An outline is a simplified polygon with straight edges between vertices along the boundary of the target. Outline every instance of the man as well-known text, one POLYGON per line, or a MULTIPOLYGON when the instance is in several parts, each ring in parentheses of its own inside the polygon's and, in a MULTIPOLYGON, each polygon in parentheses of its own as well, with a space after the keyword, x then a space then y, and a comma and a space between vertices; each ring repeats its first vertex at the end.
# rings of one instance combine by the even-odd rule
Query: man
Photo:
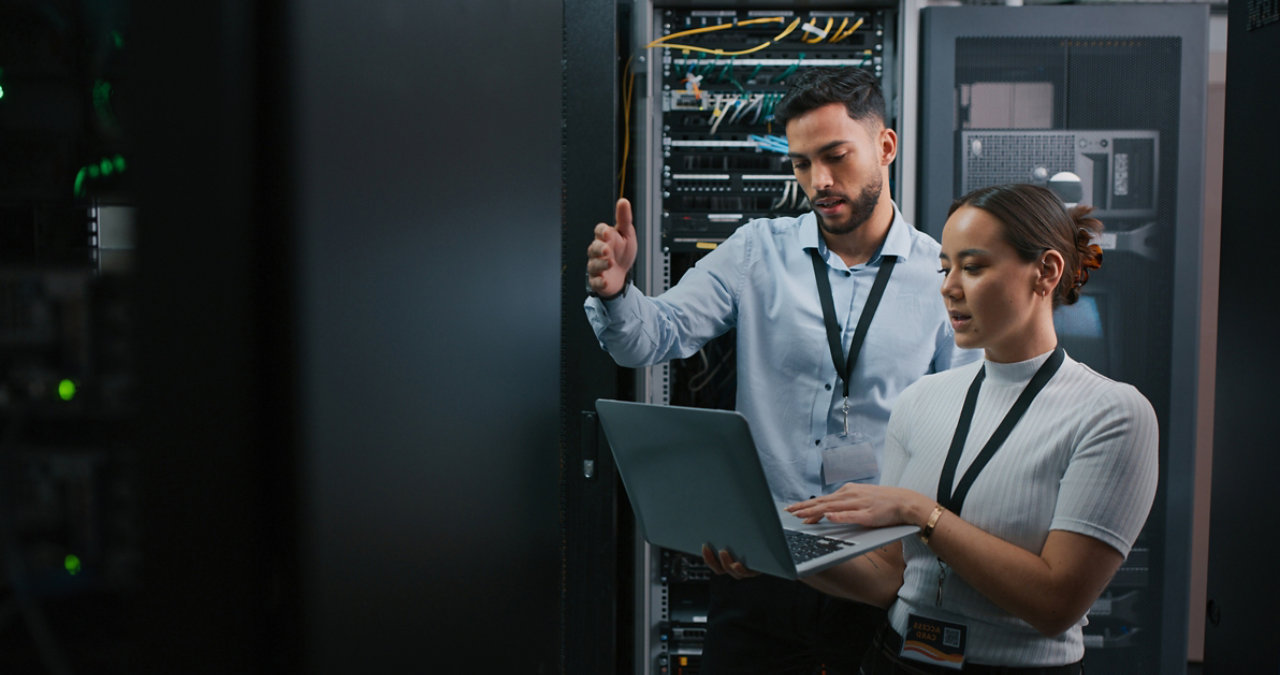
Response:
MULTIPOLYGON (((758 219, 747 223, 689 270, 671 290, 651 299, 626 281, 638 249, 628 201, 618 201, 615 226, 599 223, 588 251, 588 282, 593 294, 584 307, 600 343, 621 366, 640 367, 689 356, 712 339, 736 327, 737 407, 749 420, 774 497, 787 503, 830 492, 849 481, 876 482, 889 410, 900 391, 921 376, 976 359, 980 354, 957 349, 938 289, 938 243, 904 221, 888 191, 889 167, 896 156, 897 134, 885 126, 884 99, 875 77, 860 68, 814 68, 803 73, 775 111, 775 122, 785 129, 794 173, 814 209, 799 218, 758 219)), ((702 668, 705 673, 854 673, 884 610, 831 598, 798 583, 764 576, 741 580, 713 577, 702 668)), ((721 571, 715 557, 707 558, 714 571, 721 571)))

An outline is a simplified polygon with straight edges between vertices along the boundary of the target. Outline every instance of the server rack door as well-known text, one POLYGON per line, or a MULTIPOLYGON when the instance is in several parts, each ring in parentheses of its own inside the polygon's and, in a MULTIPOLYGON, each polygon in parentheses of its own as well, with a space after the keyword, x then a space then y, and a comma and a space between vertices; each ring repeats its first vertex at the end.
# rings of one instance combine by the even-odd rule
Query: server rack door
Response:
POLYGON ((1155 505, 1135 548, 1090 613, 1085 632, 1087 670, 1100 673, 1185 672, 1194 430, 1197 390, 1203 150, 1207 55, 1207 6, 930 7, 922 15, 922 133, 920 226, 939 237, 950 201, 969 190, 992 183, 1029 182, 1053 187, 1069 201, 1093 204, 1106 229, 1101 240, 1107 263, 1091 277, 1080 302, 1056 314, 1059 337, 1072 355, 1105 375, 1137 386, 1153 404, 1160 422, 1160 482, 1155 505))
POLYGON ((284 109, 270 109, 255 141, 267 152, 283 154, 260 175, 288 177, 287 192, 261 196, 262 201, 285 204, 294 225, 282 243, 291 256, 295 381, 290 382, 299 449, 296 468, 302 672, 554 672, 562 668, 557 646, 562 629, 556 618, 562 569, 557 454, 561 275, 559 209, 561 42, 561 2, 342 0, 280 3, 283 27, 259 34, 287 74, 284 109))
POLYGON ((1274 384, 1280 361, 1267 335, 1272 322, 1260 316, 1272 304, 1277 284, 1268 267, 1280 240, 1273 222, 1276 157, 1280 155, 1280 97, 1273 86, 1274 72, 1269 66, 1280 59, 1280 12, 1274 3, 1232 1, 1228 8, 1228 54, 1224 134, 1222 231, 1211 514, 1204 663, 1205 674, 1280 672, 1280 655, 1265 642, 1276 621, 1272 599, 1280 596, 1280 580, 1271 569, 1278 548, 1267 530, 1280 514, 1276 500, 1267 498, 1275 488, 1274 384))
POLYGON ((599 347, 584 314, 586 253, 596 222, 612 221, 618 190, 620 72, 617 4, 590 0, 565 0, 563 7, 562 115, 561 274, 560 434, 562 559, 560 651, 566 673, 626 672, 631 634, 630 595, 620 580, 629 568, 630 518, 609 449, 595 417, 595 399, 630 397, 618 387, 628 378, 599 347))

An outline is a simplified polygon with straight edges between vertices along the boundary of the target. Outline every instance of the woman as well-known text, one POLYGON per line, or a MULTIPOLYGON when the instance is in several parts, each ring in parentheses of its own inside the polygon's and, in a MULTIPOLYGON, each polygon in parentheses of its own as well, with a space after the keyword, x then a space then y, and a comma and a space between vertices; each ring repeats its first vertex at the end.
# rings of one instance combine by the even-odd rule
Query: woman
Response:
MULTIPOLYGON (((994 672, 993 666, 1024 668, 1026 673, 1079 673, 1084 617, 1129 552, 1149 512, 1157 481, 1157 422, 1150 404, 1134 387, 1107 379, 1067 356, 1058 344, 1053 321, 1054 307, 1076 302, 1090 270, 1100 266, 1101 250, 1088 242, 1102 227, 1085 206, 1067 210, 1053 192, 1030 184, 980 188, 952 205, 941 239, 942 290, 959 346, 984 349, 984 361, 925 377, 902 393, 889 421, 881 486, 848 484, 832 494, 792 505, 788 510, 811 523, 819 520, 875 526, 909 523, 922 527, 922 534, 824 572, 806 582, 828 593, 888 607, 890 622, 863 663, 864 674, 949 672, 962 663, 966 672, 994 672)), ((724 555, 712 567, 737 576, 751 573, 724 555)))

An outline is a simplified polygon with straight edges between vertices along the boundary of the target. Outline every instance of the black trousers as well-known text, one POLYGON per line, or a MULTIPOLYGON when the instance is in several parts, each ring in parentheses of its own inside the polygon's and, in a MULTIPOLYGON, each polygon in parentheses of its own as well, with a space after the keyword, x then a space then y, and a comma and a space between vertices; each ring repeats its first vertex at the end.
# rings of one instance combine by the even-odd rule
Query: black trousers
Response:
POLYGON ((869 647, 878 627, 886 621, 886 611, 880 608, 835 598, 815 590, 799 582, 762 575, 738 581, 727 576, 716 576, 711 579, 707 630, 701 661, 701 674, 716 675, 757 673, 772 675, 857 675, 863 655, 869 647))
POLYGON ((970 663, 966 663, 962 671, 919 662, 900 659, 898 655, 902 645, 902 637, 886 623, 878 629, 873 644, 867 654, 861 670, 862 675, 954 675, 958 674, 987 675, 1081 675, 1083 671, 1081 662, 1060 666, 1034 667, 990 666, 970 663))

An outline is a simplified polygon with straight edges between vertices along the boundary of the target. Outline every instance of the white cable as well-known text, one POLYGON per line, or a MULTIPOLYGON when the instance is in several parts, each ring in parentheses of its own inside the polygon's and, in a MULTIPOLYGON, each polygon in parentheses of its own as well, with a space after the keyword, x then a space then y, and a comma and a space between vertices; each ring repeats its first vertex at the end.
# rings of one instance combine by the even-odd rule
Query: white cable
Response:
POLYGON ((718 93, 714 95, 708 94, 708 100, 712 105, 712 110, 709 116, 708 121, 714 129, 714 124, 717 118, 721 114, 720 109, 721 97, 718 93))
POLYGON ((749 110, 758 103, 759 100, 753 95, 747 97, 748 102, 744 105, 740 105, 738 110, 730 121, 730 123, 735 123, 749 110))
POLYGON ((782 207, 785 202, 788 190, 788 185, 784 182, 783 190, 781 195, 771 203, 770 208, 772 211, 782 207))
POLYGON ((709 132, 712 136, 715 134, 721 122, 723 122, 728 113, 729 107, 734 105, 737 99, 732 99, 721 114, 720 114, 712 125, 709 132))

